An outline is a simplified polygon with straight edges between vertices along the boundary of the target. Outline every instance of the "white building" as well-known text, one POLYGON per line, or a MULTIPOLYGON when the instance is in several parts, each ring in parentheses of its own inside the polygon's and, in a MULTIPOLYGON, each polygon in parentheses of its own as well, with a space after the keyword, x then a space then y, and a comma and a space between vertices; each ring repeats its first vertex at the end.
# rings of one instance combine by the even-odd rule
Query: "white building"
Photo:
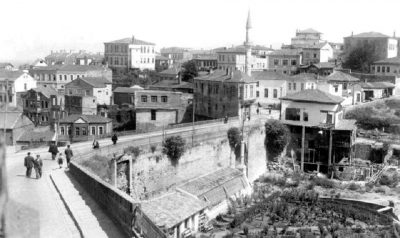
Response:
POLYGON ((7 101, 10 106, 17 106, 19 97, 18 93, 26 92, 28 89, 36 88, 37 84, 36 80, 29 75, 27 71, 23 71, 17 70, 18 71, 0 70, 0 105, 7 101), (8 98, 5 98, 7 94, 8 98))

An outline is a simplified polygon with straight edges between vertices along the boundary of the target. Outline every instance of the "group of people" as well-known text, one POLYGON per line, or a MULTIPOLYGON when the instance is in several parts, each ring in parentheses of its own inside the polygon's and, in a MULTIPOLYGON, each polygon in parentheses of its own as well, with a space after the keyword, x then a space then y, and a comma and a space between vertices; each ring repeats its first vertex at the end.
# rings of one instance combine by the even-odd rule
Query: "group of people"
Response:
MULTIPOLYGON (((97 141, 95 137, 92 144, 93 149, 99 149, 100 146, 98 140, 97 141)), ((113 143, 113 145, 116 145, 116 143, 118 139, 117 135, 116 134, 113 134, 112 138, 111 136, 111 139, 113 143)))
MULTIPOLYGON (((26 168, 26 177, 31 177, 33 167, 36 173, 36 178, 38 179, 42 177, 42 172, 43 162, 39 154, 36 155, 36 159, 31 156, 31 152, 28 152, 27 155, 24 160, 24 165, 26 168)), ((58 156, 57 161, 60 169, 62 168, 64 160, 63 157, 62 153, 59 153, 58 146, 54 143, 52 143, 49 148, 49 152, 51 153, 52 160, 55 160, 57 156, 58 153, 58 156)), ((67 164, 67 168, 69 168, 70 162, 73 156, 73 152, 69 145, 67 145, 67 147, 64 152, 66 159, 67 164)))

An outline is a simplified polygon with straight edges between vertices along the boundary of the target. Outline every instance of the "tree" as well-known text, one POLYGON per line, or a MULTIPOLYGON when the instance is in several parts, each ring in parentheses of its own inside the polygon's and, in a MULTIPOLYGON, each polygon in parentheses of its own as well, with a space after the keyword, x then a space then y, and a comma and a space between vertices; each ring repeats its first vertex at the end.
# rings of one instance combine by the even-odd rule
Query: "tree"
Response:
POLYGON ((351 50, 345 55, 345 59, 343 65, 344 68, 349 68, 349 69, 365 73, 369 73, 370 71, 370 65, 374 62, 380 59, 379 58, 379 57, 376 53, 373 45, 366 43, 368 44, 363 44, 351 50))
POLYGON ((198 76, 198 72, 195 61, 191 60, 184 63, 183 63, 182 67, 183 69, 181 73, 182 73, 182 80, 185 81, 189 81, 198 76))
POLYGON ((178 135, 179 136, 173 136, 169 137, 163 141, 163 147, 162 152, 167 155, 171 162, 175 165, 177 164, 181 156, 184 154, 185 150, 185 141, 182 137, 178 135))
POLYGON ((268 157, 272 159, 276 158, 279 154, 281 154, 287 145, 290 141, 290 133, 287 127, 279 121, 277 120, 268 120, 265 125, 265 145, 268 157))
POLYGON ((236 157, 238 157, 240 154, 241 133, 237 127, 232 127, 228 130, 227 135, 228 139, 231 150, 234 151, 236 157))

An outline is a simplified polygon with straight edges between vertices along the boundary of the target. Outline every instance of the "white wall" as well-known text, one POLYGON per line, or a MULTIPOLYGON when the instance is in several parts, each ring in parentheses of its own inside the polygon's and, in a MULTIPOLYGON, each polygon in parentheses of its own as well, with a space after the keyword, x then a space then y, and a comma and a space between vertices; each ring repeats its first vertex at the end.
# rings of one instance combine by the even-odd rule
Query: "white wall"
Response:
POLYGON ((260 80, 259 82, 259 86, 257 89, 259 92, 259 98, 258 96, 257 101, 261 104, 275 104, 280 103, 280 102, 279 98, 285 96, 286 96, 286 90, 287 88, 285 79, 280 81, 278 80, 260 80), (274 89, 278 90, 277 91, 277 96, 275 99, 273 93, 274 89), (268 89, 268 97, 265 97, 265 89, 268 89))
POLYGON ((147 69, 154 70, 155 68, 155 54, 156 50, 154 45, 131 45, 133 44, 129 45, 129 49, 131 52, 131 66, 132 68, 147 69), (141 50, 142 46, 146 48, 146 52, 142 52, 141 50), (142 59, 146 59, 146 61, 142 61, 142 59), (149 52, 147 52, 147 49, 149 49, 149 52), (150 59, 148 63, 147 59, 150 59))
POLYGON ((397 39, 388 39, 387 54, 387 58, 397 57, 398 49, 397 47, 398 41, 397 39), (394 49, 392 49, 391 50, 390 45, 394 46, 394 49))
POLYGON ((321 48, 320 51, 320 62, 328 62, 329 59, 333 58, 333 50, 331 46, 329 45, 331 44, 327 44, 321 48))
POLYGON ((21 76, 14 81, 15 92, 24 92, 30 89, 35 88, 37 87, 37 83, 35 79, 33 78, 28 74, 27 73, 23 73, 21 76), (26 85, 26 90, 25 87, 25 83, 26 85))
POLYGON ((321 91, 329 93, 336 96, 342 97, 343 93, 343 86, 342 84, 334 83, 333 84, 325 82, 318 82, 317 85, 317 89, 321 90, 321 91), (335 86, 337 87, 337 91, 335 90, 335 86))
POLYGON ((102 105, 103 104, 110 105, 111 103, 112 90, 112 86, 111 84, 107 84, 105 88, 93 88, 93 97, 94 95, 97 99, 97 103, 102 105))

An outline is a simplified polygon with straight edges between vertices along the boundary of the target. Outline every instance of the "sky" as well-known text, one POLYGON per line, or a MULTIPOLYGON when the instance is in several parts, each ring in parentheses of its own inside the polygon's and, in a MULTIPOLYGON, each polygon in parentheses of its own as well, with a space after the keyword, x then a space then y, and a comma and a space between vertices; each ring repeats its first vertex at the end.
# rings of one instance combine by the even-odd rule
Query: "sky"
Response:
POLYGON ((1 2, 0 20, 3 24, 0 37, 0 62, 8 61, 15 64, 31 63, 38 58, 43 58, 53 50, 77 50, 82 49, 94 52, 104 51, 103 42, 134 36, 139 39, 156 43, 158 48, 176 46, 203 49, 242 44, 245 38, 245 27, 248 9, 251 10, 253 43, 278 48, 283 43, 287 44, 294 35, 297 29, 313 28, 323 33, 323 39, 333 42, 342 42, 345 36, 374 30, 391 36, 395 30, 400 37, 400 26, 398 14, 400 7, 400 0, 243 0, 96 0, 13 0, 1 2))

